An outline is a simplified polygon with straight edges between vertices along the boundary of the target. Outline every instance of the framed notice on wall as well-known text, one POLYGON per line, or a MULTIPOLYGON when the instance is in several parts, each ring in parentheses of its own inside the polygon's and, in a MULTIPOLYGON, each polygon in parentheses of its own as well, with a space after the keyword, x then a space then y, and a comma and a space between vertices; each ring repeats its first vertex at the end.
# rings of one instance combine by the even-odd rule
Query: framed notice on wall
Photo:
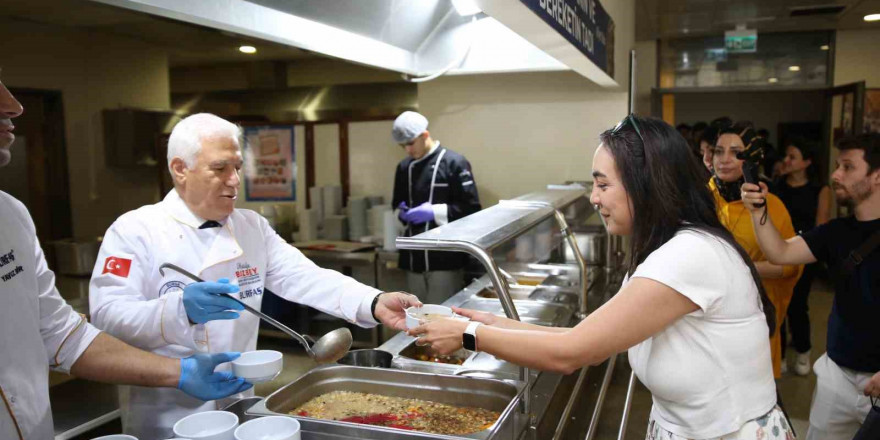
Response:
POLYGON ((244 127, 245 145, 243 150, 244 162, 245 197, 247 201, 296 201, 297 166, 295 160, 294 127, 289 125, 283 126, 268 126, 244 127))
POLYGON ((880 133, 880 89, 867 89, 866 94, 864 112, 864 124, 863 131, 867 133, 880 133))

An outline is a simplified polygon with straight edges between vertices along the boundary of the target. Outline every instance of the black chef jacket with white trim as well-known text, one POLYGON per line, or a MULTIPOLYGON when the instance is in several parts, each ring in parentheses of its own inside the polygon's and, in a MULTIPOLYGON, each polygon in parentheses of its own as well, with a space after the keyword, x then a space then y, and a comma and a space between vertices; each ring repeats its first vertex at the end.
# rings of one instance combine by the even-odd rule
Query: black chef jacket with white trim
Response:
MULTIPOLYGON (((430 201, 433 205, 445 205, 445 219, 442 213, 443 209, 435 209, 435 220, 425 224, 406 224, 405 236, 413 236, 481 210, 476 184, 470 164, 464 156, 438 144, 435 148, 424 157, 417 160, 408 157, 400 162, 396 170, 392 206, 396 208, 402 202, 413 208, 430 201)), ((464 267, 467 255, 459 252, 420 251, 400 250, 399 268, 419 273, 434 270, 454 270, 464 267)))

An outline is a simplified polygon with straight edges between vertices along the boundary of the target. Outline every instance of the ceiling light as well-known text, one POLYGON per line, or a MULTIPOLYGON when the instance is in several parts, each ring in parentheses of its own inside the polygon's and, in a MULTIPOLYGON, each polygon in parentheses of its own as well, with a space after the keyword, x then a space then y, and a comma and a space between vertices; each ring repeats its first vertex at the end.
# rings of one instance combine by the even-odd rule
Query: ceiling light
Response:
POLYGON ((460 16, 468 16, 476 14, 482 12, 481 8, 477 6, 474 0, 451 0, 454 7, 460 16))
POLYGON ((257 52, 257 49, 253 46, 245 45, 243 45, 239 47, 239 51, 246 54, 253 54, 257 52))
POLYGON ((864 16, 864 21, 868 22, 879 21, 880 21, 880 14, 870 14, 864 16))
POLYGON ((826 44, 827 45, 824 45, 820 46, 820 49, 824 51, 826 51, 830 49, 830 46, 826 44))
POLYGON ((793 66, 789 66, 788 70, 793 72, 797 72, 800 71, 800 66, 796 65, 791 65, 793 66))
POLYGON ((776 83, 778 82, 778 78, 772 77, 768 79, 768 82, 771 83, 776 83))

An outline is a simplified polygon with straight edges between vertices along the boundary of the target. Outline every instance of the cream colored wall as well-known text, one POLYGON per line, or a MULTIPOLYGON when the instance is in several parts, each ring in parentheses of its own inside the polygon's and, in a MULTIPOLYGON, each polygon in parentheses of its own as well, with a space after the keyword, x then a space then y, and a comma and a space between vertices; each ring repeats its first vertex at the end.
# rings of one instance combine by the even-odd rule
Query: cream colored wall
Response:
POLYGON ((420 111, 430 120, 429 131, 444 145, 466 156, 472 165, 483 207, 491 206, 501 199, 510 198, 568 180, 591 180, 591 164, 599 133, 613 126, 625 115, 627 93, 622 91, 606 91, 590 85, 584 78, 572 72, 463 76, 437 79, 419 86, 420 111))
POLYGON ((349 123, 350 192, 352 196, 383 195, 386 204, 390 204, 393 190, 394 173, 398 162, 406 156, 402 148, 392 142, 390 133, 393 121, 374 121, 349 123))
POLYGON ((837 32, 835 51, 834 84, 839 85, 866 80, 866 87, 880 88, 880 47, 878 43, 880 39, 880 30, 842 30, 837 32))
POLYGON ((0 23, 0 39, 3 43, 0 65, 3 69, 3 82, 8 86, 62 91, 73 228, 75 237, 92 237, 103 234, 109 226, 121 213, 159 200, 157 169, 109 169, 104 164, 104 149, 101 110, 122 107, 135 107, 167 109, 170 105, 167 57, 163 51, 137 40, 93 32, 77 31, 62 27, 3 19, 0 23))
POLYGON ((337 124, 317 124, 314 129, 315 139, 315 186, 336 185, 341 185, 339 162, 339 128, 337 124))

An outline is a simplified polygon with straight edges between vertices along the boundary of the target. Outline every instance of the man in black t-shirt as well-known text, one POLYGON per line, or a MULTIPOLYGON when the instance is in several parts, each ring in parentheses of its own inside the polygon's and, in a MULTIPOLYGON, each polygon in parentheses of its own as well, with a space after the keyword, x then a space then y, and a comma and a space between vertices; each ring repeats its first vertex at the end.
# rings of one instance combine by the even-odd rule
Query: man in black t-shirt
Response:
POLYGON ((880 248, 864 252, 862 261, 853 267, 846 264, 852 254, 880 229, 880 134, 868 134, 842 139, 837 146, 840 151, 835 172, 830 177, 838 202, 853 205, 855 216, 835 219, 784 242, 770 221, 760 221, 765 210, 754 205, 763 201, 767 191, 766 185, 744 184, 742 198, 751 215, 759 245, 770 262, 777 264, 804 264, 823 261, 827 264, 835 292, 834 301, 828 324, 827 351, 813 366, 817 377, 817 387, 813 396, 807 440, 851 440, 872 407, 868 396, 880 397, 880 248))

